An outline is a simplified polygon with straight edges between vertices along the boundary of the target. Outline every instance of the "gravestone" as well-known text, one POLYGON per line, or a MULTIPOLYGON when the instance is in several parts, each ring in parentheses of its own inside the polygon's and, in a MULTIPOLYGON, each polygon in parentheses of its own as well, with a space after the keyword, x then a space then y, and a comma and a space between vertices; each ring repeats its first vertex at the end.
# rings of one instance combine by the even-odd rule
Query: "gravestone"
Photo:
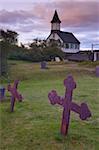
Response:
POLYGON ((95 69, 96 77, 99 77, 99 66, 96 66, 96 71, 95 69))
POLYGON ((66 88, 65 96, 63 97, 58 96, 57 92, 54 90, 53 90, 48 94, 48 98, 49 98, 51 104, 53 105, 58 104, 62 106, 63 108, 62 122, 61 125, 61 134, 63 135, 67 135, 69 126, 70 118, 70 112, 73 111, 79 114, 80 119, 85 120, 89 117, 91 117, 91 113, 86 103, 82 103, 81 106, 77 105, 74 101, 73 103, 72 100, 73 91, 76 87, 76 84, 72 76, 70 74, 64 81, 64 85, 66 88))
POLYGON ((14 84, 12 87, 10 83, 8 86, 8 90, 11 94, 11 109, 10 107, 12 113, 14 110, 15 101, 17 98, 19 102, 21 102, 23 98, 22 99, 22 95, 18 92, 18 88, 19 80, 15 80, 14 83, 14 84))
POLYGON ((0 101, 3 101, 5 97, 5 90, 4 86, 0 86, 0 101))
POLYGON ((42 61, 41 64, 41 69, 47 69, 47 65, 46 61, 42 61))

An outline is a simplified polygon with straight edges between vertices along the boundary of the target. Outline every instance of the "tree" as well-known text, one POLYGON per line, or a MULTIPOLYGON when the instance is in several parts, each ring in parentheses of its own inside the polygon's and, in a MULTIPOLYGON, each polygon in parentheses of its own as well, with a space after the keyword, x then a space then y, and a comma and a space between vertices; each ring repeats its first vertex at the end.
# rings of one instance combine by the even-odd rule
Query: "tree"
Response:
POLYGON ((37 38, 36 39, 35 38, 31 44, 29 44, 30 49, 31 48, 36 48, 34 47, 39 48, 41 49, 46 47, 46 40, 42 40, 37 38))
POLYGON ((65 54, 66 53, 62 52, 60 45, 60 43, 59 42, 55 40, 51 40, 50 42, 46 44, 46 46, 43 51, 43 55, 45 59, 50 61, 51 60, 53 59, 54 61, 55 57, 58 57, 62 60, 64 58, 65 54))
POLYGON ((11 47, 11 45, 15 45, 17 42, 17 38, 18 34, 14 31, 9 30, 5 31, 1 29, 0 32, 0 76, 3 75, 5 75, 7 72, 8 71, 7 67, 8 69, 7 64, 7 56, 8 52, 11 47))
POLYGON ((62 60, 64 57, 64 51, 63 53, 60 47, 60 42, 55 40, 51 40, 48 44, 46 41, 47 40, 42 40, 35 38, 37 39, 34 39, 32 43, 29 45, 30 47, 33 58, 33 60, 39 61, 44 60, 42 61, 46 60, 44 61, 49 61, 53 59, 55 59, 55 57, 58 57, 62 60))
POLYGON ((17 36, 18 38, 18 36, 17 32, 9 30, 5 31, 1 29, 0 32, 0 37, 1 41, 6 42, 10 44, 16 44, 18 41, 17 36))

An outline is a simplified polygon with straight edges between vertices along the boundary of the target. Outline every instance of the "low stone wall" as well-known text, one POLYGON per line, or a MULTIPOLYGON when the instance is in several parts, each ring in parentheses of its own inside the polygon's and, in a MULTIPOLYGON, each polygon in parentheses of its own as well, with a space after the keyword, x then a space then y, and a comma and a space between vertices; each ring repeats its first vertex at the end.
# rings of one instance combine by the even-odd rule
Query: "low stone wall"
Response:
POLYGON ((66 53, 66 57, 65 58, 72 61, 84 61, 93 60, 93 53, 91 52, 80 52, 72 54, 68 53, 70 54, 66 53))

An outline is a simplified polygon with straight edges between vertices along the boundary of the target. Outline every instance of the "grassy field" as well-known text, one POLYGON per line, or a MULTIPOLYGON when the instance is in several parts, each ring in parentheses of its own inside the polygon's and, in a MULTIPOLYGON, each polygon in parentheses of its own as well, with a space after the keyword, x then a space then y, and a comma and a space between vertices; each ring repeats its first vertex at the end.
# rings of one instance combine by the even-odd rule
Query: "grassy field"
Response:
MULTIPOLYGON (((0 150, 98 150, 99 148, 99 78, 95 77, 95 66, 90 67, 88 66, 72 62, 62 63, 64 62, 58 63, 48 63, 48 69, 44 70, 40 70, 40 63, 32 63, 20 61, 9 61, 9 78, 11 82, 15 79, 20 79, 19 89, 22 94, 24 98, 23 103, 16 102, 15 106, 15 110, 12 114, 10 111, 10 104, 9 93, 6 93, 6 101, 0 104, 0 150), (90 108, 92 113, 92 117, 86 121, 81 121, 78 115, 72 112, 71 115, 71 120, 70 124, 69 133, 67 137, 62 137, 60 134, 60 128, 62 113, 62 107, 57 105, 58 106, 53 106, 49 103, 48 98, 48 94, 52 89, 56 89, 59 95, 64 96, 65 89, 63 85, 63 81, 68 74, 72 74, 77 84, 77 88, 75 89, 73 97, 73 101, 79 104, 82 102, 86 102, 90 108)), ((3 84, 7 85, 7 80, 3 78, 3 84)))

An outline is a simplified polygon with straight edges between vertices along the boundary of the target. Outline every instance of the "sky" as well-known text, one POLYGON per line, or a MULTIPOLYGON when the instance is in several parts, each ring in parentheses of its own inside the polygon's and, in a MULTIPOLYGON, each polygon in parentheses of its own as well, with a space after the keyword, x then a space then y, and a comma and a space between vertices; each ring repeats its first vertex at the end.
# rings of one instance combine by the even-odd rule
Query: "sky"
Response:
POLYGON ((54 11, 57 10, 60 19, 62 23, 61 24, 61 29, 62 31, 71 32, 74 34, 81 43, 81 49, 91 49, 91 45, 94 44, 94 49, 97 48, 99 49, 99 0, 0 0, 0 28, 5 30, 7 29, 15 31, 19 34, 18 38, 19 42, 26 43, 24 44, 31 42, 34 38, 45 39, 47 38, 50 33, 51 29, 51 24, 50 22, 54 14, 54 11))

